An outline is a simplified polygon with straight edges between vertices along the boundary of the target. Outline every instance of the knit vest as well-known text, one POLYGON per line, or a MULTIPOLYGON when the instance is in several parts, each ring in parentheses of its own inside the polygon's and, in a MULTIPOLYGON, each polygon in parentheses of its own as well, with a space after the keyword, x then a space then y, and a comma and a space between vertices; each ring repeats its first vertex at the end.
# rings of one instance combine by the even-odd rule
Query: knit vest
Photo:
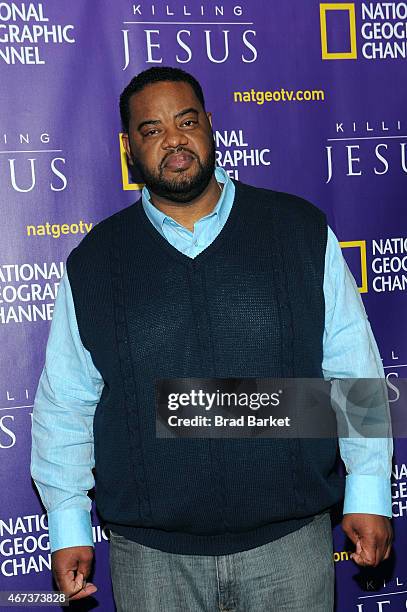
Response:
POLYGON ((323 278, 327 232, 326 217, 321 210, 299 197, 249 186, 236 181, 235 199, 229 217, 215 240, 193 260, 180 252, 158 233, 146 216, 140 200, 97 224, 68 257, 67 268, 81 340, 105 382, 94 416, 95 490, 97 509, 106 526, 134 542, 172 553, 204 555, 230 554, 259 546, 297 530, 343 497, 343 480, 333 471, 337 453, 336 439, 256 439, 156 438, 155 380, 159 378, 322 377, 324 314, 323 278))

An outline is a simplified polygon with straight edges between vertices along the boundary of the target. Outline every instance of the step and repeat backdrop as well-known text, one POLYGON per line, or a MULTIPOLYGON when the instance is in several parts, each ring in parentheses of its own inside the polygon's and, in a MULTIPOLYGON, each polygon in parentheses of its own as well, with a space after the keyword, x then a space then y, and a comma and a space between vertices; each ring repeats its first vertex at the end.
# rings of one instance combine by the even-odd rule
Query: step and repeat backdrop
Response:
MULTIPOLYGON (((99 221, 139 199, 141 185, 132 182, 121 145, 118 100, 123 88, 137 72, 152 66, 174 65, 194 74, 202 84, 213 119, 218 163, 234 178, 259 186, 294 193, 307 198, 325 211, 359 287, 380 351, 388 382, 390 402, 398 399, 397 379, 407 372, 407 239, 406 234, 407 122, 406 110, 407 6, 406 2, 348 2, 320 3, 316 0, 244 1, 170 0, 166 2, 118 0, 46 0, 42 2, 0 2, 0 181, 1 209, 0 292, 0 590, 52 590, 46 515, 30 479, 30 431, 33 400, 42 367, 53 308, 67 255, 99 221)), ((374 570, 361 570, 349 557, 352 548, 338 524, 334 527, 337 611, 344 612, 398 611, 407 609, 407 440, 395 440, 393 476, 394 554, 391 561, 374 570)), ((93 509, 96 596, 73 609, 114 611, 108 564, 108 539, 93 509)))

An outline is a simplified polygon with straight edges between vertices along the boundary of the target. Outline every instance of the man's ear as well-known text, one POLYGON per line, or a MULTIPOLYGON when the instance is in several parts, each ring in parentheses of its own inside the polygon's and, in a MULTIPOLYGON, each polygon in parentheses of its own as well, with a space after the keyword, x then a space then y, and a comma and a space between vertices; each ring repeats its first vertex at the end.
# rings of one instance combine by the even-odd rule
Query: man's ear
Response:
POLYGON ((207 112, 206 114, 211 127, 211 128, 213 127, 212 124, 212 114, 211 112, 207 112))
POLYGON ((124 150, 125 150, 128 163, 132 166, 133 164, 130 147, 128 133, 124 132, 121 137, 124 150))

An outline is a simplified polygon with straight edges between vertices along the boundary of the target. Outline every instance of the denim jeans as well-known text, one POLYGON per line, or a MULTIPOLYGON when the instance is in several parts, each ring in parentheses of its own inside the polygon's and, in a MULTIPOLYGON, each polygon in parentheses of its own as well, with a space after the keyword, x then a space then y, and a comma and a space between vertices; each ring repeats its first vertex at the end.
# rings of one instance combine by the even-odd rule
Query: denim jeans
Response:
POLYGON ((118 612, 314 612, 332 612, 334 604, 334 573, 332 532, 329 512, 315 515, 313 521, 298 530, 267 544, 238 553, 218 556, 185 555, 163 552, 131 541, 111 531, 110 548, 110 565, 114 596, 118 612))

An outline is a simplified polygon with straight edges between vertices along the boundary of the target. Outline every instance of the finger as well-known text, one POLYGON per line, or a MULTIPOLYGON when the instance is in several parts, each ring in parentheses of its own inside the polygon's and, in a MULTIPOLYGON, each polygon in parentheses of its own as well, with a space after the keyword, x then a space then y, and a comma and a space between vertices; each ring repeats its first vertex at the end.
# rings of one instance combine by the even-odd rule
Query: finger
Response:
POLYGON ((369 566, 369 563, 368 563, 363 555, 355 552, 353 553, 351 553, 350 557, 357 565, 365 567, 369 566))
POLYGON ((387 560, 390 556, 392 548, 392 538, 389 538, 385 552, 383 558, 383 560, 387 560))
POLYGON ((83 575, 84 579, 88 578, 89 575, 91 570, 93 558, 92 560, 92 556, 90 559, 86 560, 80 559, 78 565, 77 571, 83 575))
POLYGON ((366 565, 366 562, 364 558, 361 553, 362 553, 362 549, 360 539, 358 538, 355 543, 356 544, 356 548, 355 552, 351 553, 350 557, 353 561, 359 565, 364 566, 366 565))
POLYGON ((77 593, 71 597, 69 597, 69 601, 74 600, 81 599, 85 597, 87 597, 91 595, 97 591, 97 587, 92 583, 86 583, 85 587, 82 589, 77 593))
POLYGON ((357 553, 352 553, 350 556, 350 557, 357 565, 362 566, 367 566, 367 564, 365 560, 359 555, 355 554, 357 553))
POLYGON ((376 547, 375 554, 375 566, 381 562, 389 557, 392 543, 393 536, 391 528, 390 529, 382 533, 375 535, 370 536, 367 540, 368 542, 368 546, 376 547))
POLYGON ((361 539, 361 557, 365 560, 366 564, 372 566, 376 566, 378 562, 377 557, 377 544, 375 539, 366 537, 361 539))
POLYGON ((75 581, 75 584, 76 588, 81 589, 85 586, 85 578, 82 572, 77 571, 74 581, 75 581))
POLYGON ((376 563, 379 564, 384 558, 388 548, 388 539, 386 538, 382 538, 384 539, 380 539, 377 543, 376 556, 376 563))
POLYGON ((385 555, 384 554, 383 560, 387 560, 390 556, 392 548, 392 547, 393 546, 389 545, 386 550, 385 555))
POLYGON ((374 543, 367 538, 363 539, 359 538, 356 543, 356 548, 355 552, 350 555, 351 559, 361 566, 374 566, 376 562, 376 548, 374 543))
POLYGON ((55 579, 58 585, 60 591, 62 591, 68 595, 68 596, 76 592, 78 589, 76 588, 74 572, 72 569, 63 574, 55 574, 55 579))
POLYGON ((64 576, 60 577, 60 581, 62 588, 61 590, 69 597, 74 596, 82 590, 84 586, 84 579, 83 574, 78 572, 74 576, 74 572, 72 570, 67 572, 64 576))
POLYGON ((69 594, 70 597, 75 595, 79 593, 83 590, 86 585, 83 574, 79 572, 77 572, 76 577, 75 575, 73 589, 69 594))

